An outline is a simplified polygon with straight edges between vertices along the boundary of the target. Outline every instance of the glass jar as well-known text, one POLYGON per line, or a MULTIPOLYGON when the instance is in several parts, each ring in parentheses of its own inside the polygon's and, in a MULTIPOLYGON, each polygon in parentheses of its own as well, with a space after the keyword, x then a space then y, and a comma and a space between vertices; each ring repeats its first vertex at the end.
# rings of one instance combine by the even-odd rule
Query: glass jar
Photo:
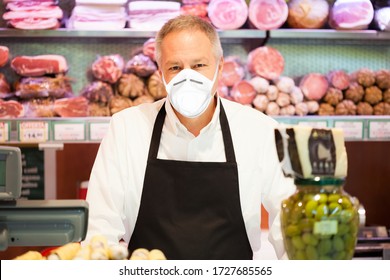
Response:
POLYGON ((356 198, 349 195, 343 188, 345 180, 333 178, 321 178, 317 177, 313 179, 294 179, 297 189, 295 193, 282 202, 281 223, 284 243, 289 259, 295 260, 334 259, 339 260, 348 259, 352 259, 356 243, 359 224, 359 217, 358 212, 359 202, 356 198))

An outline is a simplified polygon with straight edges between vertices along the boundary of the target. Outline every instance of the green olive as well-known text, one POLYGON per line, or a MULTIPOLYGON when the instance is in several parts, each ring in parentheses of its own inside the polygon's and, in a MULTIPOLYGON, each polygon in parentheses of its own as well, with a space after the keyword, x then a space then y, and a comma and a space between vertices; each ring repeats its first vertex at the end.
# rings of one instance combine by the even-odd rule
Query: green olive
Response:
POLYGON ((315 198, 315 200, 316 198, 319 204, 327 203, 328 197, 328 195, 323 193, 316 195, 315 198))
POLYGON ((302 200, 305 202, 312 200, 315 200, 314 196, 315 198, 315 195, 313 194, 306 194, 304 195, 302 200))
POLYGON ((334 250, 335 251, 339 252, 344 250, 345 246, 344 241, 340 236, 334 236, 332 244, 332 246, 334 250))
POLYGON ((342 210, 342 206, 337 202, 331 202, 328 206, 330 215, 334 215, 338 213, 342 210))
POLYGON ((310 245, 306 247, 305 250, 306 255, 307 259, 314 260, 318 259, 318 253, 315 247, 310 245))
POLYGON ((303 250, 305 248, 305 244, 302 239, 301 236, 295 236, 291 238, 292 242, 292 243, 295 248, 299 250, 303 250))
POLYGON ((354 217, 354 213, 352 209, 347 209, 345 210, 341 210, 340 213, 339 218, 341 223, 347 223, 351 222, 351 221, 354 217))
POLYGON ((341 223, 339 224, 338 225, 338 230, 337 235, 340 236, 341 236, 349 232, 350 231, 350 227, 346 224, 341 223))
POLYGON ((315 200, 311 200, 307 202, 305 208, 305 214, 307 218, 310 218, 314 216, 315 214, 315 210, 316 210, 318 206, 318 202, 315 200))
POLYGON ((329 212, 328 206, 325 204, 321 204, 316 208, 316 212, 315 216, 316 220, 320 221, 320 220, 324 219, 328 216, 329 212))
POLYGON ((344 209, 350 209, 352 206, 352 204, 348 197, 343 196, 341 201, 341 205, 342 205, 344 209))
POLYGON ((316 246, 317 245, 319 241, 317 237, 310 233, 306 233, 302 234, 302 239, 305 244, 308 245, 316 246))
POLYGON ((292 225, 288 225, 285 230, 287 236, 292 237, 296 235, 297 235, 301 234, 301 230, 299 226, 298 225, 290 224, 292 225))
POLYGON ((307 259, 304 251, 303 250, 300 250, 296 251, 293 257, 294 260, 305 260, 307 259))
POLYGON ((332 248, 332 241, 329 239, 321 239, 317 247, 320 255, 325 255, 331 252, 332 248))
POLYGON ((320 255, 319 258, 321 260, 332 260, 332 258, 328 255, 320 255))
POLYGON ((333 194, 329 194, 328 197, 328 202, 337 202, 340 198, 341 197, 340 194, 334 193, 333 194))
POLYGON ((297 203, 292 210, 290 216, 290 222, 296 224, 300 221, 303 216, 303 209, 301 205, 302 204, 297 203))
POLYGON ((356 243, 356 238, 350 234, 346 234, 343 238, 344 240, 345 248, 348 250, 354 250, 356 243))
POLYGON ((306 219, 301 219, 298 224, 302 232, 312 232, 315 220, 314 219, 310 219, 304 218, 306 219))
POLYGON ((346 259, 346 252, 344 251, 337 251, 339 252, 335 252, 333 255, 333 259, 336 260, 342 260, 346 259))

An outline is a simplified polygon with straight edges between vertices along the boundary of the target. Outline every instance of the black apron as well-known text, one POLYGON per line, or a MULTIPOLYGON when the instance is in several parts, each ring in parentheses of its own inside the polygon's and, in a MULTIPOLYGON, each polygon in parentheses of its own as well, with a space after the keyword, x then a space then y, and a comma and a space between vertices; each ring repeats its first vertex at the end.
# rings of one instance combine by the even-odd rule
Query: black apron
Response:
POLYGON ((131 254, 136 248, 159 249, 166 255, 167 259, 188 259, 192 260, 201 259, 252 259, 253 253, 247 236, 240 205, 238 177, 237 167, 231 135, 226 115, 221 102, 220 119, 227 162, 192 162, 157 159, 160 140, 166 113, 164 104, 158 113, 154 127, 150 146, 139 212, 133 233, 129 243, 129 250, 131 254))

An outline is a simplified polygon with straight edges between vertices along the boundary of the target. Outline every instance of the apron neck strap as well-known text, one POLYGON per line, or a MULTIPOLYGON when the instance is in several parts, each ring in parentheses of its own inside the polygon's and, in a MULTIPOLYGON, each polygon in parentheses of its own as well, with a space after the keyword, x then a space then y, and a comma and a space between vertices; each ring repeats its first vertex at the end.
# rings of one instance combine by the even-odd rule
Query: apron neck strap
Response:
MULTIPOLYGON (((220 102, 220 116, 219 116, 221 127, 224 144, 225 150, 225 154, 227 162, 234 163, 236 162, 235 154, 229 125, 226 114, 221 101, 220 102)), ((161 136, 166 114, 165 106, 165 102, 164 102, 156 118, 152 134, 152 137, 149 149, 148 159, 156 159, 157 157, 161 136)))

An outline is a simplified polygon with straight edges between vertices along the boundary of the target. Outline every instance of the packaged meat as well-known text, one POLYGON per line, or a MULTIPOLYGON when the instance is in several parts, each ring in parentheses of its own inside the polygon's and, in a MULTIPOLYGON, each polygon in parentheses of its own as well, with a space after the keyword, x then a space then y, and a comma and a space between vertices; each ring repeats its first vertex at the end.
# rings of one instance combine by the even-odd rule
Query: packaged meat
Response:
POLYGON ((364 101, 369 103, 371 105, 375 105, 380 102, 382 101, 383 95, 382 97, 382 92, 380 88, 376 86, 370 86, 365 89, 364 100, 364 101))
POLYGON ((262 77, 258 76, 253 76, 249 81, 255 89, 258 94, 263 94, 267 92, 268 90, 269 85, 270 87, 270 82, 266 79, 262 77))
POLYGON ((380 69, 375 72, 375 75, 376 85, 383 90, 385 90, 390 88, 390 68, 389 70, 385 69, 380 69))
POLYGON ((284 70, 285 62, 283 57, 281 53, 276 49, 272 47, 268 46, 262 46, 255 49, 249 52, 247 60, 247 66, 250 73, 255 76, 256 75, 260 76, 266 79, 271 80, 278 78, 282 74, 284 70))
POLYGON ((0 99, 4 99, 4 97, 8 95, 10 92, 11 91, 10 86, 4 74, 0 73, 0 99))
POLYGON ((133 104, 132 100, 130 98, 120 95, 116 95, 112 97, 109 103, 110 114, 112 115, 122 110, 132 106, 133 104))
POLYGON ((285 0, 251 0, 249 6, 249 13, 248 17, 251 24, 256 28, 262 30, 270 30, 277 29, 283 25, 286 21, 288 16, 288 6, 285 0))
POLYGON ((324 101, 329 104, 335 106, 343 100, 343 92, 339 89, 333 87, 329 87, 324 97, 324 101))
POLYGON ((142 51, 144 55, 145 55, 149 57, 154 61, 156 61, 155 56, 155 38, 149 38, 148 40, 144 42, 142 51))
POLYGON ((93 117, 105 117, 110 116, 110 110, 108 106, 108 104, 105 104, 97 102, 89 102, 88 107, 88 116, 93 117))
POLYGON ((89 84, 82 89, 80 93, 80 96, 84 96, 86 98, 91 102, 97 102, 103 104, 108 104, 113 96, 113 90, 111 85, 105 82, 101 81, 93 81, 93 82, 89 84))
POLYGON ((373 107, 374 111, 373 114, 376 115, 390 115, 390 104, 385 102, 381 102, 377 104, 373 107))
MULTIPOLYGON (((21 10, 23 9, 12 10, 8 11, 3 14, 3 19, 6 20, 10 20, 26 18, 51 18, 60 19, 63 17, 63 13, 62 9, 58 6, 29 6, 29 9, 27 9, 21 10)), ((8 8, 13 7, 15 6, 13 4, 12 6, 8 6, 8 8)))
POLYGON ((127 20, 127 15, 126 10, 124 6, 121 2, 115 1, 105 1, 105 3, 77 3, 76 1, 76 6, 73 8, 72 13, 67 23, 67 28, 71 29, 82 30, 120 30, 125 28, 127 20))
POLYGON ((36 76, 42 76, 48 74, 59 74, 68 72, 68 67, 67 62, 64 56, 60 55, 48 54, 49 55, 25 56, 17 56, 11 60, 11 67, 18 75, 23 76, 31 77, 36 76))
POLYGON ((343 70, 333 70, 335 71, 330 71, 327 75, 328 81, 329 79, 330 86, 332 86, 338 89, 343 90, 347 89, 349 87, 350 83, 350 78, 348 74, 343 70))
POLYGON ((211 0, 208 6, 208 16, 212 24, 217 28, 223 30, 233 30, 238 29, 244 25, 247 20, 248 16, 248 6, 245 0, 211 0))
POLYGON ((252 103, 254 107, 255 108, 260 111, 263 112, 265 112, 267 108, 269 101, 266 95, 262 94, 257 94, 252 103))
POLYGON ((119 94, 123 96, 128 97, 132 99, 146 94, 147 90, 146 85, 142 79, 136 75, 131 73, 127 74, 123 74, 119 80, 118 89, 119 94))
POLYGON ((111 55, 107 55, 98 57, 92 64, 92 73, 95 78, 99 80, 113 84, 117 82, 121 76, 123 72, 124 65, 124 61, 121 55, 117 54, 113 54, 111 55))
POLYGON ((24 30, 41 30, 56 29, 60 27, 60 22, 55 18, 23 18, 21 19, 13 19, 8 21, 8 25, 14 28, 24 30))
POLYGON ((4 46, 0 46, 0 67, 2 67, 8 62, 9 56, 9 51, 8 47, 4 46))
POLYGON ((314 100, 319 101, 326 93, 328 89, 329 85, 329 83, 326 76, 320 73, 310 73, 305 75, 304 75, 299 84, 299 86, 301 89, 305 97, 309 100, 314 100))
POLYGON ((177 2, 169 1, 129 1, 128 6, 128 22, 129 28, 133 29, 142 30, 157 31, 162 27, 164 23, 173 18, 180 15, 180 9, 181 3, 177 2))
POLYGON ((285 93, 291 93, 293 89, 295 86, 295 81, 290 77, 284 76, 280 76, 273 81, 278 90, 285 93))
POLYGON ((296 104, 295 105, 295 114, 298 116, 305 116, 309 113, 309 109, 307 103, 303 102, 301 102, 296 104))
POLYGON ((25 112, 25 117, 31 118, 48 117, 55 117, 56 115, 54 109, 54 99, 52 98, 35 98, 31 99, 22 101, 22 104, 24 108, 25 112))
POLYGON ((329 14, 329 5, 327 0, 293 0, 288 2, 288 6, 289 10, 287 21, 288 25, 292 28, 315 29, 321 28, 327 23, 329 14))
POLYGON ((338 115, 356 115, 356 106, 354 102, 350 100, 343 100, 338 104, 336 105, 335 114, 338 115))
POLYGON ((278 104, 276 102, 272 101, 273 102, 269 102, 266 110, 265 113, 270 116, 278 116, 280 113, 280 108, 278 104))
POLYGON ((167 93, 165 87, 163 83, 160 75, 158 71, 156 71, 148 78, 147 82, 147 86, 149 94, 156 100, 158 100, 167 96, 167 93))
POLYGON ((154 73, 157 69, 156 65, 149 56, 145 55, 141 53, 134 56, 126 63, 125 68, 125 72, 128 73, 133 73, 140 77, 148 77, 154 73))
POLYGON ((369 103, 362 101, 357 104, 357 115, 373 115, 374 110, 373 109, 373 108, 369 103))
POLYGON ((135 106, 145 103, 153 103, 154 101, 153 97, 150 97, 152 96, 145 94, 147 95, 144 95, 140 96, 135 99, 134 98, 133 105, 134 106, 135 106))
POLYGON ((88 115, 88 101, 86 98, 82 96, 78 96, 78 97, 56 99, 54 103, 54 110, 57 115, 61 117, 87 117, 88 115))
POLYGON ((60 98, 69 96, 73 95, 71 84, 71 79, 65 76, 60 74, 55 77, 49 77, 45 76, 39 77, 27 77, 21 78, 19 82, 16 83, 15 90, 15 95, 22 99, 40 98, 47 97, 60 98))
POLYGON ((377 28, 382 31, 390 31, 390 4, 389 7, 384 7, 376 10, 374 16, 374 18, 377 28))
POLYGON ((326 116, 335 115, 335 107, 327 103, 321 103, 319 106, 318 115, 322 116, 326 116))
POLYGON ((254 99, 256 96, 256 91, 252 85, 246 80, 241 80, 234 84, 231 90, 230 94, 234 101, 244 105, 251 104, 254 99))
POLYGON ((230 87, 234 85, 236 83, 244 79, 245 75, 245 69, 244 64, 238 57, 234 56, 227 56, 229 57, 225 57, 223 67, 222 73, 220 78, 220 82, 225 85, 230 87))
POLYGON ((364 89, 361 85, 356 82, 352 82, 349 87, 345 92, 344 94, 346 99, 350 100, 357 104, 359 102, 363 99, 364 93, 364 89))
POLYGON ((282 116, 294 116, 296 111, 295 106, 291 104, 285 106, 280 108, 280 113, 278 113, 282 116))
POLYGON ((329 20, 329 24, 333 29, 342 30, 362 30, 367 29, 370 24, 373 20, 374 16, 374 9, 372 4, 370 0, 336 0, 332 7, 330 11, 329 20))
POLYGON ((185 4, 183 3, 180 10, 181 10, 181 14, 188 15, 193 15, 197 16, 201 18, 205 18, 208 17, 208 4, 203 2, 198 2, 200 3, 185 4))
POLYGON ((23 105, 17 101, 12 100, 6 101, 0 100, 0 118, 17 118, 24 117, 24 113, 25 114, 23 105))

